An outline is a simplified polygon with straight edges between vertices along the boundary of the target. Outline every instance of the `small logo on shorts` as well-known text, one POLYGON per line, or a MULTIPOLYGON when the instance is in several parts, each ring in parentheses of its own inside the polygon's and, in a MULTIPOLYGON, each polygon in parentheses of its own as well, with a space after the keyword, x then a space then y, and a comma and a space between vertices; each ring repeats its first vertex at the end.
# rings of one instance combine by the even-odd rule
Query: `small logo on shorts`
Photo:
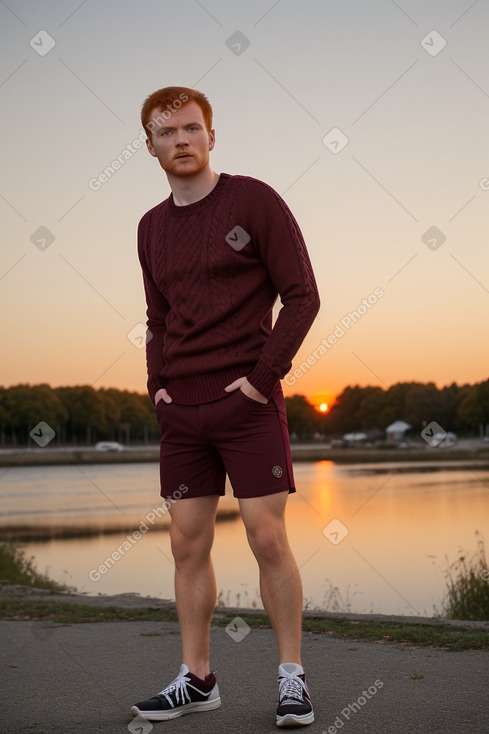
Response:
POLYGON ((272 471, 273 475, 277 478, 279 478, 282 476, 283 472, 282 468, 279 466, 277 465, 273 467, 272 471))

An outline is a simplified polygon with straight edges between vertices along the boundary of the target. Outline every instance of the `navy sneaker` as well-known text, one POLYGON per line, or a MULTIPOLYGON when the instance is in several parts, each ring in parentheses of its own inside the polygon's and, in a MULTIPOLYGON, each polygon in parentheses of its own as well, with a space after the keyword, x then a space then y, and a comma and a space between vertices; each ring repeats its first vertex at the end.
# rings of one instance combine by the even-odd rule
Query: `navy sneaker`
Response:
POLYGON ((278 674, 279 692, 279 703, 277 708, 276 721, 278 727, 294 727, 311 724, 314 720, 314 714, 309 692, 307 686, 303 669, 300 665, 293 663, 284 663, 279 666, 278 674))
POLYGON ((220 707, 221 703, 218 687, 214 673, 207 674, 205 682, 190 673, 186 665, 182 664, 179 674, 168 686, 155 696, 147 700, 136 703, 131 709, 132 716, 141 716, 151 721, 159 721, 173 719, 188 713, 215 709, 220 707))

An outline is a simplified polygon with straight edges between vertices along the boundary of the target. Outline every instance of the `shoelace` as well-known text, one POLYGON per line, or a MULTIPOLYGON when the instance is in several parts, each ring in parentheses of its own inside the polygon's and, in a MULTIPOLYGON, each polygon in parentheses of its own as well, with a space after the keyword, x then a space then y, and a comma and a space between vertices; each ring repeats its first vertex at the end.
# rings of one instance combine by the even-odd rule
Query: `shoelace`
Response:
POLYGON ((303 698, 303 692, 305 689, 304 681, 296 676, 292 677, 283 677, 279 684, 279 695, 280 703, 284 703, 285 701, 296 702, 302 702, 303 698))
POLYGON ((179 675, 175 680, 171 682, 168 686, 159 693, 158 696, 164 696, 172 708, 176 705, 174 703, 170 697, 170 694, 174 692, 175 696, 175 700, 177 704, 180 703, 184 704, 187 698, 190 703, 190 696, 186 684, 190 680, 183 675, 179 675))

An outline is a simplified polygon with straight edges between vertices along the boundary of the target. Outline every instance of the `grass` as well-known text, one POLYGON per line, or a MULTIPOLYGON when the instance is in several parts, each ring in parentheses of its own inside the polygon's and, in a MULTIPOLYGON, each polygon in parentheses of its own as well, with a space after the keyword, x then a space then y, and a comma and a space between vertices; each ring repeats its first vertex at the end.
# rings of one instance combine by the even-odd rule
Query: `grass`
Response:
POLYGON ((35 567, 33 558, 27 558, 23 549, 17 544, 10 541, 2 541, 0 544, 0 579, 8 581, 13 584, 17 584, 56 591, 65 590, 67 587, 52 580, 46 575, 38 572, 35 567))
POLYGON ((48 619, 57 624, 86 623, 122 621, 177 621, 176 611, 165 609, 159 610, 148 608, 142 608, 130 609, 113 606, 101 607, 70 602, 33 600, 24 598, 0 598, 0 619, 32 620, 39 619, 48 619))
MULTIPOLYGON (((489 633, 484 630, 460 627, 455 628, 447 625, 429 625, 372 620, 359 621, 342 618, 323 618, 306 616, 303 621, 303 633, 320 634, 346 639, 372 641, 382 644, 402 644, 438 647, 456 651, 467 650, 489 650, 489 633)), ((177 622, 176 610, 148 608, 130 609, 113 606, 101 608, 96 606, 70 603, 59 601, 43 601, 13 598, 0 598, 0 618, 19 620, 49 620, 54 624, 93 623, 98 622, 137 621, 177 622)), ((268 617, 264 614, 249 614, 240 610, 240 615, 252 629, 267 629, 271 627, 268 617)), ((212 622, 216 626, 225 627, 237 616, 217 611, 212 622)))
POLYGON ((427 646, 442 647, 451 650, 489 650, 489 635, 488 631, 469 628, 455 628, 448 625, 437 626, 399 622, 380 622, 375 620, 357 621, 344 618, 335 619, 313 618, 305 617, 302 625, 305 632, 327 633, 333 636, 374 641, 382 644, 397 643, 419 646, 427 646))
POLYGON ((466 555, 461 555, 458 560, 449 566, 445 574, 447 587, 447 591, 444 599, 442 616, 451 619, 476 620, 489 620, 489 568, 485 555, 484 540, 479 538, 476 551, 469 559, 466 555))

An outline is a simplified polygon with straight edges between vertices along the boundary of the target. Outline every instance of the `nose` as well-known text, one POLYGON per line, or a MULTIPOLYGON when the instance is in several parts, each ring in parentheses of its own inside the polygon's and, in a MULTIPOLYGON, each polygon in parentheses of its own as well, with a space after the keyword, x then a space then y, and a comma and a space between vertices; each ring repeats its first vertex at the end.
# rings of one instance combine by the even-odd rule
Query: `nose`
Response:
POLYGON ((175 140, 175 144, 178 146, 188 145, 188 142, 186 130, 180 129, 176 132, 175 140))

